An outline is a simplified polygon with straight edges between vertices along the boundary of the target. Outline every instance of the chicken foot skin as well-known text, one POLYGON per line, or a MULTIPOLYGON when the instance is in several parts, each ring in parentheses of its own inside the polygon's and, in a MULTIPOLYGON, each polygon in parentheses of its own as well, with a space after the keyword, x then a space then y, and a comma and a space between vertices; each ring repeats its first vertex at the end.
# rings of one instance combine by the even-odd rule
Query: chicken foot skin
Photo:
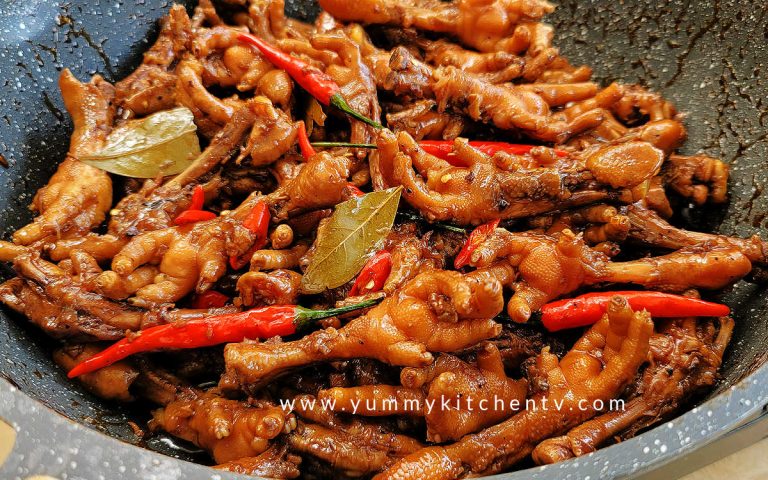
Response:
POLYGON ((225 349, 226 372, 222 379, 222 386, 240 385, 247 386, 259 385, 290 369, 332 359, 373 358, 395 365, 419 367, 432 363, 432 352, 445 352, 456 351, 497 335, 502 327, 492 320, 503 307, 501 284, 491 276, 467 275, 446 271, 432 271, 418 275, 397 292, 364 315, 355 319, 339 330, 331 328, 314 332, 298 340, 281 343, 274 342, 229 344, 225 349))
POLYGON ((514 321, 525 322, 530 318, 531 314, 548 302, 584 286, 605 283, 632 283, 650 288, 683 291, 689 288, 719 289, 731 284, 747 275, 752 269, 752 262, 734 246, 706 244, 677 251, 667 255, 620 262, 611 262, 607 256, 585 245, 582 238, 569 230, 565 230, 553 236, 530 233, 514 233, 498 228, 471 254, 470 265, 487 269, 503 258, 517 271, 518 276, 514 282, 509 284, 515 292, 507 306, 507 312, 514 321))
POLYGON ((528 389, 526 380, 516 380, 506 377, 499 348, 489 343, 479 350, 475 364, 467 363, 452 355, 442 354, 429 366, 403 369, 401 373, 401 386, 378 385, 330 389, 318 392, 318 399, 332 402, 336 409, 365 416, 405 414, 424 416, 427 427, 427 440, 438 443, 454 440, 504 420, 516 412, 511 408, 496 408, 496 402, 501 401, 506 407, 515 403, 522 405, 528 389), (380 407, 383 405, 395 405, 398 410, 380 407), (444 400, 451 403, 447 410, 442 407, 444 400), (367 408, 371 399, 375 406, 371 409, 367 408), (408 406, 420 406, 416 410, 408 406))
POLYGON ((205 292, 226 272, 228 258, 233 255, 243 255, 254 241, 254 235, 242 224, 242 220, 262 197, 255 193, 250 196, 237 208, 228 215, 192 224, 146 232, 131 239, 113 258, 111 263, 112 269, 104 272, 96 279, 97 290, 107 295, 130 293, 135 295, 129 299, 133 304, 147 307, 177 301, 192 291, 205 292), (150 274, 146 267, 155 267, 159 274, 138 288, 125 288, 134 283, 134 277, 150 274))
POLYGON ((581 337, 567 354, 560 360, 546 349, 537 358, 537 367, 546 374, 548 389, 532 397, 539 408, 524 410, 505 421, 474 434, 468 435, 450 445, 428 447, 406 457, 374 478, 378 480, 412 478, 416 477, 427 480, 448 480, 462 478, 468 475, 486 475, 496 473, 526 457, 540 441, 594 416, 598 412, 593 408, 584 408, 584 404, 595 405, 598 400, 605 402, 617 396, 634 377, 639 367, 646 359, 653 326, 648 312, 632 312, 624 297, 614 297, 605 316, 581 337), (556 400, 561 402, 559 408, 552 407, 556 400), (549 402, 550 408, 542 407, 549 402))
POLYGON ((743 253, 751 262, 761 265, 768 263, 768 244, 756 235, 748 239, 686 230, 675 227, 659 216, 655 211, 645 208, 642 204, 636 203, 623 209, 630 226, 628 234, 629 238, 647 245, 670 249, 678 249, 705 244, 714 244, 731 245, 743 253))
POLYGON ((359 418, 345 419, 321 407, 314 397, 307 395, 295 396, 296 413, 300 418, 297 428, 287 436, 287 442, 294 450, 320 458, 351 476, 359 476, 380 471, 392 464, 398 459, 419 449, 424 445, 409 436, 391 432, 377 424, 359 418))
POLYGON ((662 325, 650 339, 650 365, 643 373, 635 395, 629 398, 624 409, 609 412, 594 418, 570 430, 566 435, 545 440, 536 447, 532 453, 534 461, 539 464, 549 464, 590 453, 615 437, 628 438, 640 430, 658 421, 674 411, 680 404, 716 382, 723 354, 732 334, 734 323, 732 319, 725 317, 717 320, 719 327, 716 336, 714 328, 700 327, 697 318, 673 319, 662 325))
POLYGON ((269 441, 280 434, 290 430, 289 415, 281 408, 268 405, 252 406, 247 403, 223 398, 211 393, 206 393, 198 398, 177 400, 154 412, 150 427, 154 430, 161 429, 196 444, 210 452, 217 463, 224 463, 246 457, 258 456, 270 447, 269 441))
POLYGON ((512 219, 532 216, 563 209, 622 197, 622 193, 650 178, 657 172, 663 159, 661 151, 644 142, 635 142, 619 145, 610 145, 587 152, 586 159, 576 158, 566 160, 554 166, 506 168, 504 156, 489 157, 471 147, 466 140, 457 140, 455 146, 456 156, 467 166, 456 166, 423 151, 409 134, 402 132, 395 134, 385 130, 380 134, 378 143, 379 157, 375 165, 379 182, 385 186, 402 185, 404 198, 430 221, 449 221, 461 224, 477 224, 496 219, 512 219), (598 179, 609 176, 609 172, 617 170, 617 158, 635 158, 625 166, 626 172, 612 177, 612 185, 600 183, 598 179))
POLYGON ((342 0, 322 0, 319 5, 339 20, 352 21, 373 24, 387 24, 398 25, 404 28, 412 27, 433 32, 449 33, 457 37, 465 44, 483 52, 496 51, 512 51, 516 53, 528 47, 528 43, 518 37, 523 34, 530 42, 530 33, 521 34, 516 32, 518 26, 532 23, 554 10, 554 6, 548 2, 539 0, 460 0, 449 2, 437 2, 429 0, 412 0, 405 2, 390 0, 368 0, 353 2, 342 0))
POLYGON ((74 128, 67 157, 60 165, 45 187, 41 188, 34 197, 32 207, 39 215, 34 221, 13 234, 13 242, 24 246, 48 238, 77 237, 85 234, 105 220, 112 201, 112 182, 106 171, 81 163, 77 158, 100 148, 112 127, 114 111, 111 103, 115 88, 98 76, 88 83, 80 83, 69 70, 65 68, 60 75, 59 84, 66 107, 73 119, 74 128))

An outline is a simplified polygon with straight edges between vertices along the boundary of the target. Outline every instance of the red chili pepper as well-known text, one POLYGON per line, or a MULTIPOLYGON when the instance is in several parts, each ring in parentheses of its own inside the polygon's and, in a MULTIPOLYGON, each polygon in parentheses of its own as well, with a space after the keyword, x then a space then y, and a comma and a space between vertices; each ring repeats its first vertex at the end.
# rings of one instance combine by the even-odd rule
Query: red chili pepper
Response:
POLYGON ((205 193, 202 185, 197 185, 194 189, 192 194, 190 206, 187 210, 202 210, 204 206, 205 197, 205 193))
POLYGON ((266 245, 267 241, 270 218, 269 208, 265 202, 259 201, 254 206, 242 223, 249 230, 255 235, 255 239, 250 249, 244 255, 238 256, 230 256, 229 262, 231 267, 237 271, 249 263, 254 252, 262 248, 266 245))
POLYGON ((587 326, 596 323, 605 313, 612 297, 619 295, 625 297, 633 310, 647 310, 652 316, 661 318, 698 316, 717 317, 730 315, 730 308, 725 305, 677 295, 653 291, 614 291, 589 293, 570 299, 565 299, 549 303, 543 306, 540 311, 542 324, 550 331, 587 326))
POLYGON ((365 265, 358 276, 349 293, 350 297, 380 291, 383 287, 391 271, 392 264, 391 255, 388 251, 382 250, 375 254, 365 265))
POLYGON ((485 239, 490 234, 498 227, 500 220, 496 219, 479 226, 472 231, 462 248, 454 260, 454 266, 456 269, 460 269, 469 263, 472 254, 485 239))
POLYGON ((259 201, 254 206, 250 213, 242 222, 245 227, 257 236, 257 239, 262 239, 266 240, 268 227, 269 227, 270 215, 269 209, 267 205, 264 201, 259 201))
POLYGON ((139 332, 131 338, 124 338, 104 350, 75 366, 67 375, 70 379, 108 366, 133 354, 164 349, 187 349, 211 346, 226 343, 241 342, 246 339, 265 339, 270 337, 291 335, 301 328, 316 320, 334 316, 375 305, 381 299, 371 299, 352 305, 324 310, 311 310, 297 305, 285 305, 257 308, 242 312, 212 316, 205 318, 195 319, 179 324, 166 324, 148 328, 139 332))
POLYGON ((216 218, 216 214, 212 212, 202 210, 205 199, 205 193, 202 185, 197 185, 194 189, 191 197, 190 206, 173 220, 173 223, 177 226, 209 220, 216 218))
POLYGON ((209 290, 195 296, 192 302, 192 307, 198 309, 221 308, 229 301, 229 297, 222 293, 213 290, 209 290))
POLYGON ((240 33, 237 38, 243 42, 255 46, 271 64, 284 71, 313 97, 326 106, 332 106, 349 115, 375 128, 382 128, 382 125, 355 111, 343 97, 340 93, 340 86, 327 74, 318 68, 311 65, 280 50, 254 35, 244 33, 240 33))
POLYGON ((174 225, 179 226, 194 223, 201 221, 205 221, 213 219, 218 216, 214 213, 209 211, 201 210, 186 210, 177 216, 173 221, 174 225))
POLYGON ((365 195, 366 194, 362 191, 356 186, 354 184, 348 183, 346 187, 350 192, 353 196, 357 196, 357 197, 365 195))
POLYGON ((313 156, 317 153, 316 152, 309 140, 305 124, 303 121, 299 121, 298 134, 298 141, 300 149, 302 156, 305 160, 309 160, 313 156))

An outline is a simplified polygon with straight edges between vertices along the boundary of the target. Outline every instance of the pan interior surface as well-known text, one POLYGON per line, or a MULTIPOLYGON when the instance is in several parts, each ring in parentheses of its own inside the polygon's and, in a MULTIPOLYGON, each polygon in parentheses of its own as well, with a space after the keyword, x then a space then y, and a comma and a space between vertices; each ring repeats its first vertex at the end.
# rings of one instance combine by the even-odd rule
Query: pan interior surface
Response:
MULTIPOLYGON (((677 222, 690 228, 746 237, 755 234, 768 238, 768 196, 763 194, 768 181, 764 159, 768 158, 768 9, 755 3, 711 0, 696 2, 677 0, 661 3, 651 0, 627 2, 562 0, 548 19, 556 27, 556 44, 575 64, 586 63, 594 68, 597 81, 637 83, 661 92, 685 113, 689 137, 681 153, 704 152, 731 164, 730 201, 725 207, 683 209, 677 222)), ((0 98, 0 153, 10 165, 0 169, 0 238, 4 239, 32 218, 28 207, 35 191, 45 184, 66 152, 71 126, 55 82, 61 68, 69 68, 82 80, 97 72, 113 83, 134 69, 157 33, 157 21, 172 4, 164 0, 120 0, 115 2, 14 0, 0 5, 0 32, 14 32, 0 37, 0 81, 5 93, 0 98)), ((50 358, 51 342, 20 318, 4 309, 0 313, 1 375, 24 392, 63 415, 122 440, 185 459, 201 461, 206 457, 165 437, 139 438, 128 425, 129 420, 142 424, 147 418, 122 406, 97 400, 66 377, 50 358)), ((768 370, 760 369, 768 353, 768 296, 762 286, 742 282, 720 298, 732 307, 737 326, 722 369, 723 378, 713 395, 729 395, 729 387, 755 371, 768 383, 768 370)), ((289 14, 307 19, 318 12, 312 2, 285 0, 289 14)), ((4 279, 12 275, 6 265, 1 273, 4 279)))

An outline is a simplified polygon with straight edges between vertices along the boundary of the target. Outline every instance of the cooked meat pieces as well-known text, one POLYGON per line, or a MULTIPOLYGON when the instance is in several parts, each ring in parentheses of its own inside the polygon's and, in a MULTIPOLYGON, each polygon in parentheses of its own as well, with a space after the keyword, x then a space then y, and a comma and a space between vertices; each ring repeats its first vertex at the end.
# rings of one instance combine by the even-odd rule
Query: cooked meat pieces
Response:
POLYGON ((403 132, 396 135, 384 130, 379 137, 379 155, 376 163, 381 182, 386 186, 399 185, 404 186, 403 197, 430 221, 451 221, 461 224, 478 224, 495 219, 522 218, 611 198, 616 199, 622 194, 616 188, 633 187, 652 177, 658 170, 663 160, 663 154, 648 143, 634 142, 603 146, 585 153, 585 161, 578 160, 569 165, 506 169, 497 162, 505 157, 496 156, 492 158, 473 148, 465 140, 457 140, 454 146, 456 157, 464 166, 457 166, 424 152, 408 134, 403 132), (610 184, 606 185, 599 183, 600 179, 610 184))
MULTIPOLYGON (((434 94, 434 71, 432 67, 416 59, 410 51, 403 46, 394 48, 389 58, 384 53, 384 58, 388 58, 388 67, 386 70, 377 63, 381 61, 381 56, 374 57, 373 61, 377 62, 375 66, 380 72, 377 78, 385 78, 379 86, 399 96, 407 96, 417 98, 432 98, 434 94), (386 77, 381 74, 387 70, 386 77)), ((381 55, 377 51, 376 55, 381 55)))
POLYGON ((518 277, 510 285, 515 292, 508 304, 507 312, 512 319, 519 322, 526 322, 531 314, 549 301, 587 285, 593 285, 607 282, 618 283, 632 283, 652 288, 683 291, 689 288, 719 289, 731 284, 747 275, 752 267, 750 260, 741 251, 730 245, 703 245, 677 251, 667 255, 620 262, 611 262, 605 255, 586 246, 581 238, 566 230, 552 237, 533 233, 512 233, 503 229, 496 229, 472 254, 470 264, 480 268, 491 267, 504 258, 516 270, 518 277))
POLYGON ((197 182, 218 166, 225 163, 239 150, 246 135, 256 122, 257 112, 263 111, 264 100, 257 98, 248 102, 234 113, 231 121, 227 123, 189 167, 175 177, 161 185, 149 179, 139 191, 123 197, 112 211, 108 232, 120 238, 170 227, 174 218, 188 207, 192 192, 192 184, 197 182))
POLYGON ((254 90, 259 94, 266 96, 271 101, 284 108, 289 107, 292 96, 293 84, 286 72, 277 69, 257 51, 239 42, 237 38, 240 30, 224 26, 215 26, 209 29, 197 29, 191 49, 197 59, 202 59, 201 79, 204 86, 236 87, 239 92, 254 90))
POLYGON ((295 398, 296 413, 305 420, 299 420, 297 428, 286 437, 287 443, 295 450, 321 459, 346 475, 354 477, 377 472, 386 468, 400 458, 419 450, 422 446, 419 442, 405 435, 395 433, 379 425, 359 419, 346 420, 322 408, 312 396, 302 395, 295 398))
POLYGON ((290 123, 285 113, 277 110, 265 97, 258 96, 248 100, 234 112, 232 117, 216 135, 209 145, 189 167, 165 184, 171 187, 182 186, 197 180, 228 160, 240 149, 245 135, 250 129, 250 134, 245 149, 257 166, 268 164, 275 160, 287 150, 286 144, 295 138, 295 126, 290 123), (262 145, 255 145, 256 141, 273 142, 271 146, 275 151, 265 151, 262 145))
POLYGON ((312 333, 298 340, 281 343, 252 343, 230 344, 225 348, 226 371, 221 385, 241 385, 245 387, 260 385, 291 369, 317 362, 350 358, 373 358, 396 365, 419 367, 433 362, 432 352, 448 352, 458 350, 495 336, 500 332, 500 326, 492 319, 503 307, 500 283, 489 275, 462 275, 457 272, 433 271, 418 275, 400 290, 364 315, 353 320, 339 330, 331 328, 312 333))
POLYGON ((675 250, 700 245, 728 245, 737 249, 755 264, 764 265, 768 262, 768 244, 756 235, 748 239, 686 230, 675 227, 659 216, 656 212, 644 207, 640 202, 626 207, 623 210, 629 223, 629 238, 647 245, 662 248, 675 250))
MULTIPOLYGON (((313 455, 329 463, 332 468, 350 476, 360 476, 368 473, 380 471, 398 458, 391 455, 389 446, 376 444, 370 445, 361 444, 360 439, 347 431, 329 428, 318 424, 300 422, 296 430, 286 438, 289 444, 296 451, 313 455)), ((382 443, 392 440, 388 438, 383 438, 382 443)))
POLYGON ((387 115, 387 125, 395 132, 405 131, 416 140, 427 139, 440 139, 451 140, 461 135, 467 127, 467 120, 461 116, 447 112, 438 112, 436 103, 432 100, 420 100, 402 109, 392 110, 387 115))
POLYGON ((425 50, 425 62, 437 66, 452 66, 468 73, 478 74, 489 83, 505 83, 520 78, 530 81, 535 81, 555 59, 557 55, 557 49, 547 48, 533 56, 519 56, 512 53, 500 51, 483 53, 465 49, 458 45, 444 40, 430 41, 424 40, 419 43, 419 47, 425 50))
POLYGON ((559 112, 551 113, 545 98, 526 88, 518 88, 488 84, 454 67, 442 67, 434 71, 435 83, 433 89, 436 99, 441 107, 450 106, 464 113, 474 120, 489 123, 503 130, 521 130, 527 135, 538 140, 557 143, 563 143, 571 136, 595 127, 605 119, 603 109, 608 108, 622 97, 622 89, 614 83, 598 93, 593 97, 568 107, 559 112))
POLYGON ((144 55, 142 64, 128 76, 115 85, 115 104, 130 115, 142 116, 174 107, 176 103, 176 77, 172 71, 174 66, 188 49, 193 35, 191 22, 184 7, 180 5, 174 5, 162 22, 161 30, 155 43, 144 55))
MULTIPOLYGON (((464 115, 475 121, 491 124, 503 130, 518 131, 538 140, 562 143, 572 136, 599 126, 604 120, 612 118, 607 109, 623 97, 623 87, 613 84, 599 92, 595 84, 587 83, 511 85, 494 85, 497 79, 483 74, 469 73, 453 66, 435 68, 420 61, 405 47, 396 47, 386 63, 386 53, 372 48, 366 58, 372 66, 379 87, 404 97, 436 99, 439 110, 464 115), (551 109, 564 105, 568 106, 555 113, 551 109)), ((534 58, 520 74, 534 75, 540 73, 541 62, 534 58)))
POLYGON ((145 357, 136 357, 132 362, 140 373, 132 385, 131 392, 139 397, 161 406, 167 405, 178 400, 190 400, 199 396, 202 392, 166 369, 159 366, 145 357))
POLYGON ((465 44, 481 51, 509 51, 518 52, 527 48, 530 41, 531 32, 520 33, 515 30, 522 24, 537 20, 555 8, 547 2, 539 0, 457 0, 449 2, 439 2, 432 0, 366 0, 355 2, 347 2, 343 0, 320 0, 321 7, 339 20, 359 22, 369 24, 391 24, 407 28, 412 26, 427 31, 452 34, 457 37, 465 44))
POLYGON ((604 112, 604 119, 598 126, 573 137, 566 144, 581 151, 592 145, 609 142, 616 143, 631 141, 639 141, 648 142, 668 155, 681 145, 686 136, 687 132, 683 124, 676 120, 661 120, 646 123, 636 127, 627 128, 608 112, 604 112))
POLYGON ((714 203, 724 203, 727 199, 727 184, 729 172, 729 167, 720 160, 702 155, 691 156, 671 155, 664 171, 665 183, 677 193, 686 198, 690 198, 696 205, 704 205, 708 200, 714 203))
POLYGON ((627 439, 642 429, 665 418, 682 404, 716 382, 723 354, 730 339, 734 324, 731 318, 718 319, 719 326, 716 336, 714 325, 708 321, 700 322, 694 318, 665 320, 650 340, 650 352, 649 365, 640 377, 634 392, 629 398, 623 409, 606 413, 585 422, 569 431, 566 435, 545 440, 533 450, 533 459, 540 464, 552 463, 589 453, 614 438, 627 439))
POLYGON ((115 340, 123 337, 125 331, 107 324, 98 318, 66 305, 62 305, 46 296, 42 288, 34 283, 28 282, 20 278, 14 278, 0 284, 0 301, 8 307, 21 314, 51 337, 81 340, 115 340))
MULTIPOLYGON (((267 39, 280 38, 290 35, 299 37, 306 28, 306 25, 298 21, 285 16, 284 0, 252 0, 254 1, 247 1, 248 7, 247 18, 239 17, 238 23, 242 25, 247 25, 250 31, 257 35, 267 39)), ((240 2, 242 5, 246 2, 240 2)))
POLYGON ((113 86, 97 75, 85 84, 64 69, 59 85, 75 126, 68 155, 32 203, 38 217, 0 245, 0 260, 12 263, 17 276, 0 284, 0 300, 57 341, 53 357, 68 370, 120 339, 132 339, 147 328, 257 309, 291 311, 295 305, 320 310, 376 299, 379 305, 304 325, 293 334, 194 349, 162 349, 133 356, 79 378, 84 386, 105 399, 159 405, 150 426, 201 446, 224 471, 278 478, 465 478, 497 473, 524 462, 549 463, 584 454, 670 417, 714 385, 733 326, 730 318, 655 319, 656 333, 646 312, 632 312, 623 298, 614 298, 605 317, 585 332, 547 333, 533 318, 548 301, 620 284, 697 296, 695 289, 721 289, 740 279, 761 280, 768 259, 764 240, 688 231, 677 223, 700 205, 727 201, 728 164, 708 156, 677 154, 687 135, 682 116, 668 99, 639 85, 600 84, 586 65, 572 64, 557 48, 554 28, 542 20, 554 7, 544 0, 320 0, 325 8, 312 24, 285 17, 285 0, 200 0, 191 19, 184 7, 173 5, 139 68, 113 86), (350 296, 352 280, 313 296, 302 291, 301 283, 341 201, 393 187, 403 187, 395 222, 367 252, 389 252, 388 276, 379 291, 350 296), (181 174, 149 179, 117 178, 77 160, 100 150, 110 132, 126 121, 182 105, 191 111, 204 149, 181 174), (326 74, 354 111, 388 125, 380 130, 350 118, 237 37, 246 31, 326 74), (621 397, 629 408, 618 413, 575 405, 579 400, 608 402, 621 397), (179 225, 176 217, 193 208, 215 213, 215 218, 179 225), (255 232, 254 208, 261 201, 269 208, 268 229, 255 232), (348 142, 362 146, 298 145, 301 119, 311 142, 348 142), (426 140, 450 140, 451 153, 427 154, 426 140), (470 262, 456 269, 456 258, 464 247, 470 262), (488 155, 486 141, 505 148, 488 155))
MULTIPOLYGON (((343 30, 337 30, 331 33, 313 35, 312 44, 315 48, 331 51, 339 55, 340 64, 331 65, 325 70, 341 87, 340 94, 344 96, 355 111, 375 121, 380 121, 381 111, 379 104, 375 80, 371 71, 365 62, 359 46, 343 30)), ((361 122, 352 121, 351 126, 349 141, 353 143, 370 143, 374 140, 373 128, 361 122)))
POLYGON ((654 122, 673 119, 677 118, 677 111, 673 104, 663 98, 660 94, 648 90, 638 85, 635 85, 625 88, 624 95, 617 103, 613 105, 612 110, 617 116, 626 122, 634 122, 643 117, 648 117, 650 122, 654 122))
POLYGON ((391 294, 400 288, 419 273, 433 269, 443 269, 446 263, 446 255, 452 255, 442 245, 438 245, 432 234, 418 236, 415 223, 408 223, 395 227, 385 240, 384 248, 391 253, 392 268, 383 287, 383 291, 391 294))
MULTIPOLYGON (((499 350, 506 372, 524 371, 524 365, 541 352, 544 347, 549 348, 550 352, 562 357, 567 349, 561 341, 551 336, 545 334, 541 331, 530 326, 513 323, 507 323, 500 335, 489 341, 499 350)), ((472 349, 486 348, 483 344, 472 349)))
POLYGON ((34 323, 66 332, 71 328, 83 328, 83 333, 92 334, 103 339, 114 339, 122 336, 125 330, 138 330, 142 322, 143 312, 109 300, 100 295, 86 289, 59 267, 42 259, 35 252, 17 257, 14 266, 19 276, 27 281, 30 288, 19 287, 15 292, 22 297, 8 296, 9 306, 18 308, 32 319, 34 323), (23 300, 38 299, 27 303, 23 300), (38 301, 41 308, 37 308, 38 301))
POLYGON ((279 250, 272 249, 258 250, 254 252, 250 262, 250 271, 253 272, 278 270, 279 269, 297 269, 300 265, 302 257, 307 253, 308 245, 303 242, 298 242, 290 248, 279 250))
POLYGON ((270 165, 282 157, 294 146, 297 132, 296 124, 292 122, 290 116, 283 111, 277 108, 263 97, 255 97, 251 104, 251 109, 256 115, 254 123, 245 145, 237 159, 238 163, 250 155, 250 164, 257 167, 270 165))
POLYGON ((330 152, 323 151, 316 154, 304 163, 297 176, 289 181, 270 196, 274 199, 273 208, 276 218, 281 220, 311 210, 316 210, 333 206, 344 200, 344 190, 348 183, 351 165, 350 157, 332 155, 330 152))
POLYGON ((133 278, 138 274, 149 282, 134 290, 131 301, 134 305, 149 307, 153 305, 178 301, 193 290, 200 292, 206 291, 226 273, 228 257, 243 255, 254 241, 254 235, 243 225, 242 221, 262 197, 254 194, 229 215, 191 224, 146 232, 131 239, 112 259, 112 271, 105 271, 96 279, 97 289, 107 294, 113 291, 124 292, 126 283, 133 283, 133 278), (159 276, 140 275, 140 268, 146 265, 157 265, 159 276))
POLYGON ((301 274, 290 270, 277 269, 270 272, 252 271, 244 274, 237 280, 237 289, 240 294, 240 298, 244 306, 258 306, 296 304, 300 292, 301 274))
MULTIPOLYGON (((96 395, 107 400, 130 401, 134 398, 130 390, 131 386, 139 375, 139 370, 125 361, 121 361, 100 370, 82 376, 77 379, 86 387, 96 395)), ((80 345, 70 345, 56 350, 53 354, 54 361, 67 371, 79 363, 102 350, 95 344, 82 344, 80 345)))
POLYGON ((221 99, 212 94, 204 85, 203 78, 204 67, 201 61, 189 56, 180 62, 176 69, 177 77, 177 99, 179 104, 189 109, 193 113, 196 123, 200 126, 200 130, 205 136, 212 137, 225 124, 230 121, 236 109, 240 106, 241 102, 237 96, 221 99))
POLYGON ((0 241, 0 261, 7 262, 11 262, 18 256, 28 252, 28 248, 22 245, 18 245, 11 242, 0 241))
POLYGON ((299 467, 302 459, 298 456, 289 452, 287 446, 283 445, 281 446, 273 446, 259 455, 254 457, 246 457, 217 465, 213 468, 235 473, 255 476, 267 478, 284 479, 290 479, 298 477, 300 473, 299 467))
POLYGON ((488 343, 476 353, 475 364, 470 364, 450 354, 441 354, 430 366, 414 368, 410 367, 401 370, 401 386, 378 385, 328 389, 318 393, 318 399, 332 404, 335 410, 366 416, 394 415, 398 414, 424 416, 427 428, 427 441, 438 443, 455 440, 506 419, 517 412, 513 405, 524 405, 528 383, 524 380, 515 380, 507 377, 500 352, 494 344, 488 343))
POLYGON ((111 259, 125 245, 126 240, 120 238, 109 234, 101 235, 94 233, 87 233, 89 234, 76 238, 59 240, 54 243, 47 246, 47 252, 52 261, 60 261, 70 257, 73 251, 78 250, 86 253, 99 262, 103 262, 111 259))
POLYGON ((199 398, 177 400, 153 412, 153 418, 149 425, 152 430, 162 430, 189 441, 209 451, 217 463, 223 463, 260 455, 270 447, 270 440, 291 429, 290 416, 281 408, 265 404, 261 405, 227 399, 212 393, 207 393, 199 398))
POLYGON ((114 88, 98 76, 86 84, 80 82, 66 69, 60 74, 59 83, 65 105, 73 119, 74 127, 67 158, 62 162, 46 186, 37 191, 31 207, 40 215, 31 223, 13 233, 13 241, 18 244, 27 245, 47 238, 76 237, 85 234, 103 221, 112 202, 112 181, 105 171, 85 164, 77 160, 78 156, 93 152, 102 145, 111 128, 114 112, 111 102, 114 94, 114 88))
POLYGON ((605 204, 597 204, 589 206, 570 210, 557 214, 533 218, 529 220, 530 226, 547 235, 554 235, 567 229, 582 234, 585 242, 589 245, 595 246, 605 242, 622 242, 628 237, 630 228, 630 219, 613 206, 605 204))
POLYGON ((496 425, 466 436, 453 444, 427 447, 407 456, 375 478, 380 479, 393 479, 417 477, 424 479, 458 479, 470 474, 479 476, 496 473, 528 456, 538 442, 591 418, 599 412, 591 408, 578 407, 580 401, 590 405, 598 399, 606 401, 618 395, 634 378, 640 365, 646 360, 653 324, 647 312, 632 312, 624 297, 614 297, 605 316, 585 333, 561 360, 546 349, 537 357, 538 368, 546 373, 548 389, 532 397, 539 408, 527 409, 496 425), (544 402, 554 403, 561 402, 562 408, 542 408, 544 402))

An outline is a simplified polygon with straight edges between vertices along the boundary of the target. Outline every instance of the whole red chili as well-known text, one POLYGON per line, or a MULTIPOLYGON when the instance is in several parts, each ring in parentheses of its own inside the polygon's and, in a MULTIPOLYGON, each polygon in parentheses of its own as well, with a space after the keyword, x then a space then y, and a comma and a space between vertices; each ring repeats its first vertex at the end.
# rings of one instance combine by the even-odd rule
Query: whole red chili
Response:
POLYGON ((257 308, 242 312, 212 316, 192 320, 179 324, 167 324, 151 327, 141 331, 132 337, 122 339, 95 355, 75 366, 67 375, 70 379, 108 366, 133 354, 164 349, 189 349, 216 345, 226 343, 241 342, 246 339, 261 339, 289 335, 317 320, 334 316, 375 305, 381 299, 371 299, 352 305, 324 310, 313 310, 294 305, 282 305, 257 308))
POLYGON ((305 160, 309 160, 313 156, 317 153, 316 152, 309 140, 305 124, 303 121, 299 121, 298 132, 298 141, 300 149, 302 156, 305 160))
POLYGON ((209 211, 201 210, 186 210, 179 214, 173 221, 174 225, 179 226, 198 222, 203 221, 212 220, 218 216, 214 213, 209 211))
POLYGON ((391 255, 388 251, 382 250, 369 259, 359 274, 349 293, 350 297, 380 291, 383 287, 391 271, 392 264, 391 255))
POLYGON ((259 201, 254 206, 242 223, 249 230, 254 234, 255 238, 253 243, 248 252, 240 256, 231 256, 229 260, 231 268, 238 270, 242 268, 249 263, 254 252, 264 247, 267 243, 270 214, 267 204, 263 201, 259 201))
POLYGON ((229 301, 229 297, 226 295, 217 291, 209 290, 197 295, 193 298, 192 305, 193 308, 200 309, 219 308, 224 306, 229 301))
POLYGON ((318 68, 311 65, 280 50, 254 35, 244 33, 240 33, 237 38, 243 42, 255 46, 264 56, 270 62, 275 66, 283 70, 313 97, 326 106, 332 106, 349 115, 375 128, 382 128, 381 124, 370 119, 355 111, 342 96, 340 92, 340 86, 327 74, 318 68))
POLYGON ((469 263, 472 254, 488 235, 494 231, 498 226, 501 220, 497 219, 479 226, 472 231, 462 248, 454 260, 454 266, 456 269, 460 269, 469 263))
POLYGON ((619 295, 625 297, 633 310, 647 310, 652 316, 661 318, 701 316, 721 317, 731 314, 728 306, 689 297, 653 291, 613 291, 588 293, 574 298, 556 301, 544 305, 539 313, 543 325, 550 331, 587 326, 596 323, 605 313, 612 297, 619 295))

